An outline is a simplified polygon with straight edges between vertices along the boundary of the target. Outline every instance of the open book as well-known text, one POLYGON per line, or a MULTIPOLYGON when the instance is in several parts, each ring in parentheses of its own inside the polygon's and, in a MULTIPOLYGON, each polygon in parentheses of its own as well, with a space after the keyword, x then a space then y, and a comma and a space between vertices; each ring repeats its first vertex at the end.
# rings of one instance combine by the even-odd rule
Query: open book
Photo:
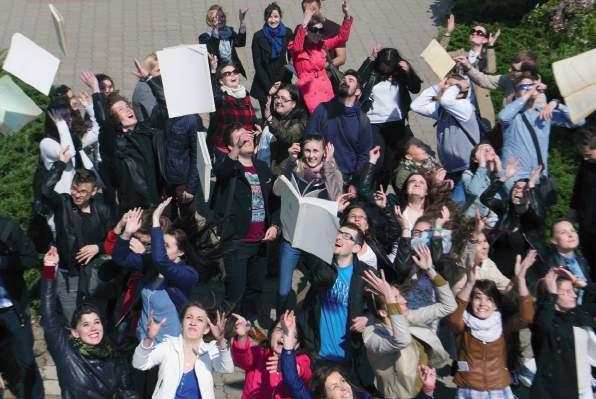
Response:
POLYGON ((310 197, 303 197, 297 192, 292 183, 284 176, 279 176, 281 200, 281 223, 289 235, 290 242, 293 246, 316 256, 328 263, 332 262, 335 244, 339 223, 337 216, 338 207, 337 202, 310 197))
POLYGON ((435 74, 437 75, 439 79, 443 79, 453 68, 456 64, 455 62, 446 50, 433 38, 429 44, 421 54, 421 56, 435 74))
POLYGON ((0 133, 5 134, 13 133, 18 131, 28 123, 38 117, 43 112, 30 97, 7 75, 0 77, 0 133))
POLYGON ((197 163, 198 173, 205 202, 208 202, 210 194, 211 173, 212 167, 211 159, 209 154, 207 145, 206 140, 207 132, 197 132, 197 163))
POLYGON ((596 49, 593 49, 573 57, 558 61, 552 64, 552 69, 559 89, 569 110, 572 122, 577 123, 582 119, 591 114, 596 108, 596 69, 594 66, 596 63, 596 49))

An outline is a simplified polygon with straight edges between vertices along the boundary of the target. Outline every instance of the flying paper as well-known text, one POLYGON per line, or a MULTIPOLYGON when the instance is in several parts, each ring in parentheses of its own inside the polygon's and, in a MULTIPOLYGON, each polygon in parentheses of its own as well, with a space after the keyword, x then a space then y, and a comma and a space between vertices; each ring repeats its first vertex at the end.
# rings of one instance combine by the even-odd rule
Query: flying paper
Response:
POLYGON ((37 118, 43 112, 30 97, 29 98, 21 88, 7 75, 0 78, 0 133, 7 135, 18 131, 31 121, 37 118))

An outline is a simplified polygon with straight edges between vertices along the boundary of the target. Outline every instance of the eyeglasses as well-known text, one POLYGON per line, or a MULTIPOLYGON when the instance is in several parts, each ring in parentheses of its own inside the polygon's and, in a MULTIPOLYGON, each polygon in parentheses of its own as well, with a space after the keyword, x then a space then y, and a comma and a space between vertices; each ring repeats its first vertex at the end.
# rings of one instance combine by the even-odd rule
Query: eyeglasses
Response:
POLYGON ((515 88, 519 91, 528 90, 534 87, 536 85, 533 83, 529 83, 525 84, 520 84, 515 88))
POLYGON ((353 237, 350 233, 339 230, 338 229, 338 233, 339 235, 342 239, 351 241, 354 243, 359 245, 360 243, 357 239, 353 237))
POLYGON ((321 34, 323 32, 324 28, 322 27, 310 26, 309 28, 308 26, 308 31, 312 33, 319 34, 321 34))
POLYGON ((230 77, 230 76, 239 74, 239 70, 237 69, 232 69, 234 70, 222 72, 221 75, 223 77, 230 77))
POLYGON ((470 31, 470 35, 477 35, 483 37, 487 37, 487 36, 486 32, 477 29, 473 29, 470 31))
POLYGON ((473 239, 469 239, 468 242, 469 244, 476 245, 480 244, 480 240, 473 239))
POLYGON ((279 96, 274 96, 274 100, 285 104, 286 103, 293 101, 295 101, 294 100, 287 98, 279 96))
POLYGON ((413 235, 416 236, 420 236, 424 233, 432 233, 432 229, 428 229, 422 230, 418 229, 414 229, 413 231, 413 235))

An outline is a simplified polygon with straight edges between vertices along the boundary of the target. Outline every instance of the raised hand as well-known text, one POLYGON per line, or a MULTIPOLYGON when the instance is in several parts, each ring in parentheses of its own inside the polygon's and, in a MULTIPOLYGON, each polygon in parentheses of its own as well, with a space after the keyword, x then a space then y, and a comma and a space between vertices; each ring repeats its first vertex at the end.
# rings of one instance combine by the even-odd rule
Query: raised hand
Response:
POLYGON ((355 194, 351 193, 344 193, 339 196, 337 200, 338 204, 338 213, 343 213, 348 206, 350 205, 350 200, 354 198, 355 198, 355 194))
POLYGON ((166 321, 166 318, 162 319, 160 322, 156 322, 153 318, 153 313, 154 312, 150 311, 148 318, 146 335, 147 333, 147 339, 153 341, 157 335, 158 335, 161 328, 166 321))
POLYGON ((210 53, 209 52, 208 57, 210 68, 211 73, 214 74, 216 73, 218 64, 218 57, 215 55, 210 53))
POLYGON ((282 317, 281 325, 284 332, 283 339, 283 346, 285 350, 291 350, 295 348, 297 343, 297 336, 296 319, 295 315, 293 311, 286 311, 282 317))
POLYGON ((78 99, 79 102, 83 108, 88 108, 92 106, 92 101, 91 97, 88 93, 83 91, 79 94, 78 99))
POLYGON ((311 8, 307 7, 306 7, 304 11, 303 26, 304 27, 306 28, 310 22, 314 14, 314 12, 311 8))
POLYGON ((525 277, 527 270, 534 265, 537 256, 537 252, 534 248, 528 251, 527 256, 522 259, 521 255, 516 255, 515 274, 516 277, 525 277))
POLYGON ((160 227, 160 223, 159 222, 164 210, 170 203, 172 199, 172 197, 168 197, 168 198, 159 204, 154 211, 152 217, 152 226, 155 227, 160 227))
POLYGON ((99 87, 99 83, 94 73, 90 71, 83 71, 80 75, 80 79, 82 80, 84 84, 88 86, 93 93, 99 93, 100 91, 99 87))
POLYGON ((376 164, 378 161, 381 155, 381 150, 380 152, 381 147, 378 145, 370 149, 369 152, 369 163, 374 164, 376 164))
POLYGON ((371 55, 370 58, 373 62, 378 57, 378 53, 385 47, 381 44, 376 44, 372 49, 371 55))
POLYGON ((382 185, 379 185, 379 190, 376 191, 373 195, 374 203, 375 201, 376 206, 382 209, 386 208, 387 202, 387 197, 382 185))
POLYGON ((451 216, 450 213, 449 209, 446 205, 441 208, 441 216, 435 220, 435 226, 439 228, 443 228, 445 224, 449 221, 451 216))
POLYGON ((64 119, 60 113, 55 110, 51 110, 47 112, 47 116, 52 120, 55 125, 56 125, 60 122, 65 120, 64 119))
POLYGON ((456 26, 455 21, 455 16, 452 14, 450 14, 447 20, 447 25, 446 30, 448 34, 450 34, 454 32, 456 26))
POLYGON ((72 158, 72 154, 70 150, 70 146, 68 145, 63 149, 59 152, 59 154, 58 159, 62 162, 66 164, 67 164, 70 162, 72 158))
POLYGON ((543 169, 542 165, 538 165, 532 170, 528 183, 528 187, 530 188, 534 188, 536 184, 540 179, 542 170, 543 169))
POLYGON ((146 250, 145 246, 141 241, 134 237, 132 237, 129 242, 129 250, 133 253, 140 255, 145 254, 146 250))
POLYGON ((241 25, 245 23, 244 22, 246 17, 247 11, 248 13, 249 8, 241 8, 243 9, 239 9, 239 20, 241 25))
POLYGON ((398 223, 402 229, 403 230, 409 230, 409 222, 407 218, 401 213, 401 210, 399 206, 395 205, 394 208, 394 214, 398 223))
POLYGON ((411 257, 414 262, 421 270, 426 271, 430 270, 433 265, 432 255, 427 245, 422 244, 417 247, 413 247, 413 249, 416 254, 411 257))
POLYGON ((289 157, 293 159, 293 160, 297 160, 300 152, 301 150, 300 144, 298 143, 293 143, 288 149, 288 151, 289 157))
POLYGON ((506 163, 504 172, 503 177, 505 181, 510 179, 516 175, 518 170, 518 160, 514 158, 509 158, 506 163))
POLYGON ((137 70, 132 72, 134 76, 135 76, 141 80, 145 80, 149 78, 150 74, 144 67, 141 63, 137 58, 134 58, 134 64, 136 69, 137 70))
POLYGON ((352 323, 350 329, 350 330, 355 332, 362 333, 364 330, 368 322, 368 318, 364 316, 359 316, 352 319, 352 323))
POLYGON ((273 84, 268 93, 271 96, 275 95, 278 91, 282 83, 281 81, 278 81, 273 84))
POLYGON ((489 47, 493 47, 501 34, 501 30, 499 28, 496 33, 494 35, 491 33, 489 34, 488 43, 487 43, 489 47))
POLYGON ((463 55, 459 55, 452 58, 458 63, 458 64, 463 66, 466 70, 471 68, 471 65, 467 56, 463 55))
POLYGON ((480 211, 477 207, 475 214, 475 227, 474 231, 477 235, 478 234, 482 233, 486 225, 486 217, 482 217, 480 213, 480 211))
POLYGON ((575 286, 582 288, 584 288, 587 284, 586 282, 572 274, 570 271, 563 267, 557 267, 553 269, 555 273, 559 276, 569 279, 573 284, 575 286))
POLYGON ((124 239, 129 239, 132 234, 136 233, 140 228, 142 224, 142 215, 143 211, 142 208, 136 208, 129 211, 129 215, 126 222, 124 229, 124 239))
POLYGON ((224 333, 227 320, 223 312, 217 311, 216 316, 216 322, 214 325, 209 318, 208 320, 209 326, 211 333, 216 340, 217 341, 221 341, 224 337, 224 333))
POLYGON ((328 161, 330 161, 334 159, 334 145, 330 142, 326 144, 325 149, 325 159, 328 161))
POLYGON ((400 61, 398 65, 399 65, 402 70, 406 73, 409 73, 410 69, 410 65, 407 61, 401 60, 403 61, 400 61))
POLYGON ((234 324, 234 331, 235 335, 239 338, 243 338, 247 336, 249 331, 251 327, 251 323, 247 321, 244 317, 238 314, 234 313, 232 313, 232 315, 236 320, 234 324))
POLYGON ((342 5, 342 10, 345 19, 349 19, 350 18, 348 1, 347 0, 343 0, 342 5))
POLYGON ((399 295, 399 290, 388 283, 385 277, 383 269, 380 272, 380 277, 370 270, 366 270, 363 275, 363 279, 368 286, 366 290, 376 295, 381 296, 384 298, 385 303, 396 303, 399 295))
POLYGON ((544 281, 545 287, 550 294, 558 295, 558 290, 557 286, 556 281, 559 275, 556 270, 560 268, 551 268, 544 278, 544 281))

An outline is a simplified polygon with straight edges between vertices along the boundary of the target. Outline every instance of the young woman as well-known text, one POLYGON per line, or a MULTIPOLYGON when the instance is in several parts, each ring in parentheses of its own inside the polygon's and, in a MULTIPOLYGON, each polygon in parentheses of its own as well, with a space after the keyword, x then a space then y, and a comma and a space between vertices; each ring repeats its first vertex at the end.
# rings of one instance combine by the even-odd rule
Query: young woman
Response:
POLYGON ((596 338, 594 334, 594 304, 596 296, 596 285, 584 281, 574 276, 565 268, 557 267, 550 270, 539 285, 536 314, 532 328, 532 343, 537 365, 536 376, 532 384, 530 397, 534 399, 577 398, 584 399, 593 398, 591 370, 595 362, 596 338), (577 305, 577 288, 583 289, 585 293, 583 305, 577 305))
MULTIPOLYGON (((503 174, 503 170, 500 158, 492 146, 489 142, 483 141, 474 147, 470 156, 470 169, 463 172, 462 179, 466 197, 465 212, 465 216, 469 218, 474 218, 477 211, 485 218, 485 223, 488 228, 494 227, 498 220, 498 216, 484 205, 480 201, 480 196, 490 185, 495 180, 500 178, 503 174)), ((499 198, 506 198, 508 192, 511 188, 509 182, 498 194, 499 198)))
MULTIPOLYGON (((296 364, 296 352, 294 348, 296 344, 296 323, 293 311, 283 315, 283 326, 284 330, 283 341, 283 348, 280 361, 284 384, 288 387, 293 399, 370 399, 371 397, 368 393, 361 391, 352 385, 341 367, 324 367, 318 368, 311 385, 311 391, 298 376, 296 364)), ((424 367, 421 371, 421 376, 423 383, 422 390, 415 399, 431 399, 433 394, 436 381, 436 373, 432 368, 424 367)))
POLYGON ((308 110, 312 113, 319 104, 331 100, 334 96, 333 89, 326 71, 328 63, 328 52, 346 43, 349 38, 350 30, 354 19, 350 15, 347 0, 344 0, 342 4, 344 19, 338 35, 328 38, 322 38, 323 26, 323 20, 318 16, 314 15, 310 8, 305 8, 303 24, 298 27, 293 41, 289 43, 288 47, 298 79, 296 83, 302 94, 308 110))
POLYGON ((534 264, 535 256, 528 256, 521 261, 521 256, 517 256, 515 267, 515 281, 519 298, 520 313, 518 319, 504 316, 503 298, 495 283, 489 280, 476 280, 476 271, 470 255, 466 262, 467 270, 467 282, 457 295, 457 310, 449 316, 449 321, 456 335, 458 368, 454 380, 458 388, 456 398, 461 399, 492 398, 496 397, 510 399, 514 397, 510 387, 511 381, 509 366, 511 361, 510 354, 515 353, 517 348, 511 348, 510 335, 516 334, 521 326, 528 325, 532 322, 534 314, 532 298, 526 284, 526 271, 534 264))
POLYGON ((137 339, 145 340, 150 317, 159 321, 166 320, 154 339, 158 343, 162 341, 166 335, 177 337, 180 333, 180 324, 175 321, 179 312, 189 301, 193 287, 197 285, 199 275, 196 270, 184 261, 184 256, 188 246, 186 234, 181 230, 171 230, 164 234, 160 225, 160 218, 164 209, 171 202, 171 197, 159 205, 153 213, 151 235, 151 253, 149 257, 142 254, 146 251, 138 240, 130 241, 132 237, 142 225, 142 210, 138 209, 129 212, 124 231, 118 239, 113 251, 113 260, 122 267, 143 271, 143 284, 140 288, 143 307, 137 328, 137 339))
POLYGON ((209 57, 211 72, 212 85, 214 93, 215 112, 210 114, 210 118, 208 132, 208 141, 215 156, 216 164, 223 160, 229 150, 224 141, 224 132, 226 128, 236 124, 240 124, 249 131, 254 131, 257 121, 255 111, 252 105, 248 90, 240 83, 240 71, 236 64, 222 63, 217 68, 218 57, 210 55, 209 57))
MULTIPOLYGON (((342 176, 333 158, 334 149, 332 144, 325 145, 322 136, 310 136, 303 139, 302 144, 294 143, 288 150, 289 155, 282 173, 292 184, 295 189, 304 197, 314 197, 334 201, 338 199, 341 194, 343 183, 342 176), (303 157, 298 158, 301 152, 303 157)), ((300 258, 301 251, 293 247, 289 240, 289 233, 282 224, 282 241, 280 251, 280 269, 278 299, 278 315, 287 307, 288 296, 290 292, 293 272, 300 258)), ((281 196, 281 180, 276 180, 273 187, 274 195, 281 196)))
POLYGON ((180 314, 181 336, 169 336, 161 343, 154 345, 154 340, 165 321, 155 322, 150 314, 145 338, 136 348, 132 361, 133 367, 142 370, 148 370, 159 365, 159 375, 156 388, 152 397, 156 399, 183 398, 215 399, 214 389, 213 372, 226 373, 233 373, 234 367, 230 352, 224 334, 226 319, 218 311, 216 323, 212 323, 202 305, 195 302, 189 302, 180 314), (214 339, 208 342, 204 339, 210 332, 214 339))
MULTIPOLYGON (((232 356, 235 365, 246 371, 242 398, 258 398, 289 399, 294 397, 285 384, 279 366, 279 360, 284 344, 283 331, 281 317, 271 328, 266 346, 252 345, 248 336, 250 325, 245 318, 236 314, 232 314, 236 319, 234 332, 235 336, 232 342, 232 356)), ((310 359, 307 354, 301 354, 295 357, 296 363, 295 370, 303 384, 308 384, 313 376, 310 359)), ((294 330, 295 345, 291 348, 295 350, 299 347, 297 331, 294 330)))
POLYGON ((136 398, 136 394, 129 390, 129 369, 126 359, 118 356, 104 336, 104 330, 99 311, 92 304, 84 303, 78 306, 72 317, 69 334, 62 323, 59 315, 56 288, 56 276, 59 259, 56 247, 51 247, 44 257, 43 263, 41 296, 42 300, 41 311, 43 320, 44 334, 48 349, 55 363, 62 395, 65 399, 88 398, 136 398))
POLYGON ((426 275, 432 282, 432 286, 437 296, 437 303, 413 310, 409 308, 408 302, 396 287, 389 284, 382 272, 380 278, 370 271, 365 271, 364 279, 375 294, 377 322, 366 327, 363 333, 363 338, 370 363, 376 374, 376 385, 384 398, 397 398, 404 399, 415 398, 421 391, 432 396, 432 390, 424 389, 423 382, 427 367, 442 367, 450 363, 450 358, 436 334, 430 326, 456 309, 456 302, 448 283, 434 269, 430 250, 425 245, 415 249, 413 259, 421 273, 426 275))
POLYGON ((245 19, 248 8, 240 9, 239 14, 240 26, 237 34, 232 27, 226 25, 227 20, 226 15, 223 9, 220 5, 215 4, 209 7, 206 17, 207 32, 200 34, 198 40, 200 44, 206 44, 208 52, 216 57, 216 69, 220 66, 226 64, 233 64, 238 66, 238 73, 246 77, 245 71, 235 49, 246 46, 246 28, 245 19))
POLYGON ((299 90, 294 84, 276 83, 271 88, 268 93, 265 107, 263 113, 265 121, 273 138, 270 143, 271 165, 273 175, 278 176, 281 172, 281 164, 286 159, 290 146, 294 143, 298 143, 302 139, 304 130, 308 121, 308 113, 306 109, 299 90), (273 101, 274 112, 271 112, 271 104, 273 101))
POLYGON ((406 141, 411 137, 411 133, 405 129, 411 100, 410 93, 419 93, 422 82, 408 62, 404 60, 395 48, 384 48, 377 46, 372 50, 372 55, 365 60, 358 71, 360 78, 364 82, 360 99, 363 111, 367 113, 373 131, 375 143, 381 145, 382 153, 380 167, 386 177, 382 181, 383 185, 389 183, 389 175, 396 167, 396 161, 402 158, 406 141))
POLYGON ((255 75, 251 89, 251 95, 259 101, 262 116, 265 116, 267 94, 272 86, 276 83, 291 83, 292 73, 285 67, 288 63, 287 50, 289 42, 292 40, 293 32, 285 26, 282 20, 283 15, 281 9, 277 3, 273 2, 266 7, 264 13, 264 23, 263 28, 254 34, 252 42, 252 50, 253 62, 255 69, 255 75))

